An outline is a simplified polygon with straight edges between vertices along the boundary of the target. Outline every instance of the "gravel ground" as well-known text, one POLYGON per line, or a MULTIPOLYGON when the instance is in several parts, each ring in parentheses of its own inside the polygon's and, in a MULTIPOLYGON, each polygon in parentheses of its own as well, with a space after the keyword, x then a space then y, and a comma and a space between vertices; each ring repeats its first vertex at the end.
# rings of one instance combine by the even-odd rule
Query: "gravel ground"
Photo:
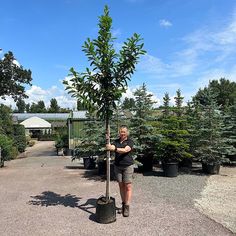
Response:
MULTIPOLYGON (((176 178, 163 178, 159 169, 147 175, 135 173, 133 199, 129 219, 117 214, 117 221, 107 225, 97 223, 94 218, 96 199, 105 193, 105 181, 95 174, 96 170, 90 171, 84 170, 80 162, 71 162, 69 157, 55 156, 52 142, 39 142, 34 147, 27 150, 26 154, 27 158, 15 160, 6 163, 6 167, 0 170, 0 223, 1 235, 5 236, 32 235, 39 236, 94 235, 98 236, 103 235, 145 235, 149 236, 164 235, 197 235, 201 236, 208 235, 234 235, 233 233, 195 208, 195 199, 202 199, 201 193, 205 189, 208 177, 197 173, 180 175, 176 178)), ((117 183, 112 180, 111 185, 111 194, 116 200, 117 205, 120 205, 120 200, 117 183)))
POLYGON ((210 176, 200 198, 196 200, 195 206, 202 212, 231 230, 232 232, 236 233, 236 168, 225 167, 221 167, 220 171, 220 175, 216 175, 210 176))

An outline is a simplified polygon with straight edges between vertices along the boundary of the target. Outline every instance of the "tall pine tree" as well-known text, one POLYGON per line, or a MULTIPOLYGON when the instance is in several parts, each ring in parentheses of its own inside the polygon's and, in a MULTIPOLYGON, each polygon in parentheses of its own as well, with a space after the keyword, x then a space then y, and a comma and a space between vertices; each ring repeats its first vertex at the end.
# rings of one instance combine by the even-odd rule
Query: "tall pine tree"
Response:
POLYGON ((210 89, 205 91, 203 95, 204 100, 204 104, 200 104, 200 116, 198 122, 198 126, 194 128, 197 131, 198 141, 196 144, 196 148, 195 150, 198 154, 202 163, 211 164, 219 164, 223 161, 222 151, 222 147, 224 146, 222 138, 222 117, 219 106, 216 101, 216 95, 210 89))
POLYGON ((236 102, 235 100, 234 104, 227 108, 227 110, 225 110, 223 120, 222 134, 225 146, 224 151, 224 152, 228 158, 233 159, 235 159, 236 157, 236 102))
MULTIPOLYGON (((130 123, 132 137, 134 140, 135 145, 135 149, 137 156, 137 160, 141 162, 143 165, 147 165, 147 170, 152 167, 153 155, 155 151, 155 142, 157 137, 154 133, 154 129, 149 123, 151 119, 152 111, 154 102, 152 99, 153 95, 147 92, 147 88, 145 84, 144 84, 134 92, 135 101, 134 114, 131 120, 131 125, 130 123)), ((143 167, 146 169, 146 166, 143 167)))

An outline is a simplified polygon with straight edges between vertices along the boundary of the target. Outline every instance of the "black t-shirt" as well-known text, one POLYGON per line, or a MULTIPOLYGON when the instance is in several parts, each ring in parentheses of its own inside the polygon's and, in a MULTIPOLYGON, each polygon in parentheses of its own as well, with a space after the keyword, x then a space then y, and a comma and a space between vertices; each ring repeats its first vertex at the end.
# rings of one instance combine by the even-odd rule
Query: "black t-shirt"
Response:
POLYGON ((120 142, 120 139, 116 139, 113 144, 118 148, 124 148, 128 145, 131 149, 131 151, 126 153, 120 154, 122 153, 115 152, 115 165, 120 166, 129 166, 133 164, 134 164, 134 162, 131 154, 134 144, 132 140, 128 136, 127 140, 125 140, 122 142, 120 142))

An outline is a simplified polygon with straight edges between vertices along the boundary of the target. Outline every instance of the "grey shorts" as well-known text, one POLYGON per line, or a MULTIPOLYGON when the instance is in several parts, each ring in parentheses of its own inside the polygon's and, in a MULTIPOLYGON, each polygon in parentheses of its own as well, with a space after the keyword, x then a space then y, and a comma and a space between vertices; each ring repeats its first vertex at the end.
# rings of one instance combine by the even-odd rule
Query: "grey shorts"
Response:
POLYGON ((116 178, 118 182, 131 183, 133 179, 134 167, 134 165, 131 165, 127 167, 123 167, 114 165, 114 170, 116 178))

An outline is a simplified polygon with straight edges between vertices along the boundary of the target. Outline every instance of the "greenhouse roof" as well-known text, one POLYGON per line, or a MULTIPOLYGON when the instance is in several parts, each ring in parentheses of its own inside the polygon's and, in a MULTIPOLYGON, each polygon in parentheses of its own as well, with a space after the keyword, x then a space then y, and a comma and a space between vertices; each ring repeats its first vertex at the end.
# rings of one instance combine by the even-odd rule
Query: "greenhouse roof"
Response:
POLYGON ((51 128, 51 124, 45 120, 38 117, 33 117, 29 118, 20 123, 22 125, 24 125, 24 127, 30 129, 34 129, 39 128, 37 129, 51 128))
POLYGON ((86 111, 72 111, 74 112, 70 114, 69 117, 69 118, 76 119, 87 119, 86 113, 88 112, 86 111))
POLYGON ((47 120, 62 120, 66 121, 69 118, 71 118, 71 116, 76 119, 86 119, 86 111, 73 111, 73 112, 72 116, 70 113, 14 113, 12 114, 15 119, 15 117, 20 121, 25 120, 32 117, 36 117, 34 116, 47 120))

